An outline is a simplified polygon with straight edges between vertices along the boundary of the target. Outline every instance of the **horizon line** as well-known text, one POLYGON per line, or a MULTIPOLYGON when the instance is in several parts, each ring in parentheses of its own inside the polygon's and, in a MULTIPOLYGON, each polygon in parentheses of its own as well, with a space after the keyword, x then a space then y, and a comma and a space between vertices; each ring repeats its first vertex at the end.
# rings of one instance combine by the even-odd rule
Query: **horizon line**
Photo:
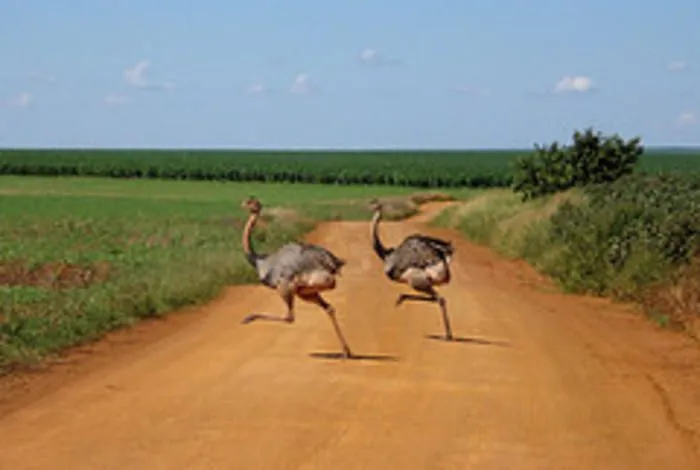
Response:
MULTIPOLYGON (((21 150, 22 151, 36 150, 43 151, 57 150, 70 151, 74 150, 87 151, 111 151, 115 150, 122 151, 220 151, 253 152, 334 152, 340 153, 345 152, 484 152, 492 152, 496 151, 507 152, 534 151, 534 145, 530 147, 449 147, 445 148, 435 147, 247 147, 225 146, 180 147, 154 146, 40 146, 21 146, 0 146, 0 152, 21 150)), ((663 144, 659 145, 644 145, 644 149, 663 150, 700 151, 700 144, 663 144)))

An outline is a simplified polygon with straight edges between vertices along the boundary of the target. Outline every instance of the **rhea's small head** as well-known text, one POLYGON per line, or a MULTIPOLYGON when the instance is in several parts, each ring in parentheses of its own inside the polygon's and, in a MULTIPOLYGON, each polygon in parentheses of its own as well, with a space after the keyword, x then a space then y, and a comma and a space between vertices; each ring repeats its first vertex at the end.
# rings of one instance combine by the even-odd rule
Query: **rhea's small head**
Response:
POLYGON ((369 201, 369 205, 371 209, 375 212, 381 211, 382 209, 382 205, 380 201, 376 198, 374 198, 369 201))
POLYGON ((250 196, 248 199, 242 202, 241 206, 246 209, 252 214, 259 214, 262 208, 262 204, 254 196, 250 196))

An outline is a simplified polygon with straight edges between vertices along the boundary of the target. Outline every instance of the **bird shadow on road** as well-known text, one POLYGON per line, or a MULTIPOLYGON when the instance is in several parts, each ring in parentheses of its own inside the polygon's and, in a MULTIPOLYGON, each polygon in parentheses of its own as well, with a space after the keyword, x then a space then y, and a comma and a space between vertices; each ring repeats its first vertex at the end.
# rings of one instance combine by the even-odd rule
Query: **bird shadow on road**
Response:
POLYGON ((442 335, 433 334, 429 335, 425 335, 427 339, 437 340, 449 343, 463 343, 481 345, 485 345, 505 347, 509 347, 510 343, 502 341, 497 341, 489 340, 481 338, 469 337, 454 337, 450 340, 448 340, 442 335))
POLYGON ((391 355, 373 354, 354 354, 347 358, 340 352, 314 352, 309 354, 312 357, 318 359, 344 360, 355 361, 363 361, 386 362, 392 362, 399 361, 397 357, 391 355))

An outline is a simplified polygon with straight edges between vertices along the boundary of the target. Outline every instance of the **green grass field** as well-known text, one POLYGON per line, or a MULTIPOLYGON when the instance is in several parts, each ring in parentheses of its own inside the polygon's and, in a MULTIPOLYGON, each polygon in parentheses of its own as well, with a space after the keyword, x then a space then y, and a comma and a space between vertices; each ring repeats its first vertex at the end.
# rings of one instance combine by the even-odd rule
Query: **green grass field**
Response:
MULTIPOLYGON (((372 197, 395 198, 400 211, 408 215, 415 210, 408 196, 416 192, 408 188, 342 186, 269 183, 198 182, 85 178, 0 176, 0 369, 30 362, 70 345, 98 337, 108 330, 131 323, 140 318, 161 315, 179 307, 212 299, 226 284, 257 281, 255 274, 242 256, 240 235, 246 214, 240 206, 241 201, 251 195, 258 197, 267 209, 256 237, 258 247, 262 250, 274 248, 309 231, 317 221, 337 218, 367 220, 371 216, 366 202, 372 197)), ((460 197, 469 196, 469 190, 454 190, 453 195, 460 197)))
MULTIPOLYGON (((426 151, 293 151, 119 150, 0 150, 0 174, 97 176, 117 178, 148 178, 171 179, 319 183, 343 185, 385 185, 429 188, 448 187, 505 187, 511 183, 510 165, 514 158, 532 152, 525 150, 426 151)), ((700 149, 647 149, 640 162, 640 169, 649 172, 676 170, 700 172, 700 149)))

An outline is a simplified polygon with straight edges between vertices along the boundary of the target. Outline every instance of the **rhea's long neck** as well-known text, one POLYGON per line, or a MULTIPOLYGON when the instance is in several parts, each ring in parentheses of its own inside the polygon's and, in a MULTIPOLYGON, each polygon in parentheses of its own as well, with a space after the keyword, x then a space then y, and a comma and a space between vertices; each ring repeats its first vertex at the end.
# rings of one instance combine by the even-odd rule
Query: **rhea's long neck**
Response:
POLYGON ((378 228, 379 222, 381 218, 381 211, 376 211, 372 219, 371 228, 371 233, 374 252, 383 260, 386 256, 388 251, 381 241, 378 234, 378 228))
POLYGON ((254 248, 252 246, 252 231, 257 221, 259 214, 255 213, 251 213, 246 223, 243 231, 242 240, 243 250, 247 260, 252 266, 257 268, 257 262, 260 258, 259 254, 255 252, 254 248))

